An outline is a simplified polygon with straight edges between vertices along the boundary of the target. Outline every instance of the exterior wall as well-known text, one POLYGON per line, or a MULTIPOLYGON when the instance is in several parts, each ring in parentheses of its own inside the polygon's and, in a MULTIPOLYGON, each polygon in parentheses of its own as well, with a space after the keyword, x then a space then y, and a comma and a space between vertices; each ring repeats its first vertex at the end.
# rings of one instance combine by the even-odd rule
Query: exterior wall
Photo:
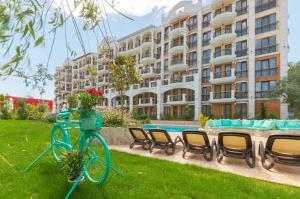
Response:
POLYGON ((109 68, 114 56, 118 54, 135 56, 136 67, 142 78, 141 83, 133 86, 126 92, 125 107, 132 111, 135 106, 142 112, 148 114, 155 114, 157 119, 167 116, 174 117, 183 117, 188 106, 194 110, 194 119, 197 120, 204 107, 210 106, 210 114, 220 117, 224 117, 226 103, 231 105, 231 117, 237 114, 238 109, 241 105, 246 106, 246 117, 253 118, 257 116, 257 110, 260 102, 265 101, 275 104, 269 111, 282 118, 287 118, 287 105, 279 103, 279 99, 275 99, 270 97, 258 98, 256 84, 260 82, 280 80, 287 75, 288 35, 288 17, 287 2, 283 0, 273 0, 261 5, 254 0, 212 0, 211 4, 203 7, 201 0, 197 2, 187 1, 178 2, 162 19, 160 26, 148 26, 116 41, 111 38, 105 38, 98 47, 98 52, 85 55, 73 60, 65 62, 63 66, 57 68, 56 95, 57 105, 66 99, 67 94, 91 88, 96 88, 105 92, 106 102, 100 106, 111 108, 115 106, 120 107, 120 99, 115 91, 110 87, 111 75, 109 68), (263 75, 259 78, 256 74, 256 62, 276 57, 276 73, 271 75, 263 75), (256 41, 276 35, 276 50, 260 54, 256 51, 265 49, 258 49, 256 41), (261 26, 261 30, 271 29, 264 33, 257 34, 256 19, 270 15, 276 13, 275 29, 270 28, 275 24, 266 24, 261 26), (89 66, 97 66, 97 78, 93 81, 88 73, 89 66), (247 63, 245 76, 237 76, 241 61, 247 63), (237 23, 246 19, 245 35, 237 35, 245 29, 238 29, 237 23), (238 50, 237 43, 246 41, 246 49, 238 50), (203 87, 210 87, 209 93, 202 93, 203 87), (246 2, 246 6, 239 9, 240 1, 246 2), (246 83, 246 90, 240 91, 237 90, 246 83), (206 40, 204 35, 210 32, 211 38, 206 40), (211 50, 210 55, 205 56, 204 51, 211 50), (237 54, 246 51, 241 57, 237 54), (67 75, 72 72, 72 79, 67 75), (258 9, 266 9, 258 13, 258 9), (82 78, 73 78, 76 76, 82 76, 82 78), (222 73, 218 71, 220 66, 222 73), (229 64, 231 66, 228 73, 229 64))

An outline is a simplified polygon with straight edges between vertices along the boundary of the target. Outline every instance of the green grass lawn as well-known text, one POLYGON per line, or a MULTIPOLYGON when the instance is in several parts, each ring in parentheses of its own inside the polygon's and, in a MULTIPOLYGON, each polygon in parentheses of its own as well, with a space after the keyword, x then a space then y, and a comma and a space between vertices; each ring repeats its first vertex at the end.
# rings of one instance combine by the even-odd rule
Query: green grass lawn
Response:
MULTIPOLYGON (((113 165, 123 171, 125 176, 121 177, 111 173, 108 180, 103 186, 97 186, 85 181, 79 186, 73 194, 73 198, 80 198, 84 199, 93 198, 109 198, 113 199, 130 198, 198 198, 294 198, 300 198, 300 189, 293 187, 280 185, 247 178, 231 174, 189 165, 183 165, 166 161, 142 157, 111 151, 113 165)), ((44 199, 48 198, 55 199, 63 198, 70 188, 65 175, 61 173, 60 166, 52 157, 51 154, 47 155, 36 167, 26 173, 22 171, 30 161, 34 159, 43 149, 49 145, 49 132, 51 125, 46 123, 30 121, 0 121, 0 198, 29 199, 39 198, 44 199)))

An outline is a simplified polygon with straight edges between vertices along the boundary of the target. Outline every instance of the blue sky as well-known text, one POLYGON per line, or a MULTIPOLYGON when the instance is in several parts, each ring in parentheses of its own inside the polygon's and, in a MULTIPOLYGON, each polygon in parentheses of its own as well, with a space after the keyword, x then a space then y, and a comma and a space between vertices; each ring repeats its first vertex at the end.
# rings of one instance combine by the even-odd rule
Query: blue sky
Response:
MULTIPOLYGON (((111 29, 113 35, 119 38, 151 24, 158 25, 160 24, 162 14, 172 7, 178 0, 149 0, 145 1, 119 0, 121 3, 116 7, 118 8, 136 20, 134 21, 130 21, 122 17, 112 14, 109 16, 111 29), (141 8, 137 11, 136 7, 141 8)), ((289 57, 289 61, 300 61, 300 11, 299 13, 300 4, 300 0, 288 0, 289 4, 289 27, 290 31, 289 40, 290 50, 289 57)), ((22 79, 14 78, 9 78, 5 80, 0 80, 0 93, 24 97, 28 96, 39 97, 38 91, 33 89, 30 87, 26 87, 22 79)), ((49 68, 50 73, 54 73, 56 66, 62 63, 65 59, 67 54, 66 53, 64 32, 60 30, 57 35, 50 61, 49 68)), ((47 42, 45 47, 32 50, 30 53, 31 63, 34 66, 41 63, 46 65, 50 48, 50 42, 52 39, 52 34, 46 37, 47 42)), ((102 38, 100 32, 96 32, 98 40, 95 35, 91 33, 83 33, 83 37, 85 45, 87 51, 96 51, 97 40, 100 42, 102 38)), ((78 55, 82 54, 82 49, 80 46, 71 23, 67 25, 68 27, 68 37, 67 37, 72 49, 75 50, 78 55)), ((46 92, 43 98, 48 99, 54 99, 54 82, 49 82, 46 88, 46 92)), ((79 21, 79 26, 81 25, 79 21)))

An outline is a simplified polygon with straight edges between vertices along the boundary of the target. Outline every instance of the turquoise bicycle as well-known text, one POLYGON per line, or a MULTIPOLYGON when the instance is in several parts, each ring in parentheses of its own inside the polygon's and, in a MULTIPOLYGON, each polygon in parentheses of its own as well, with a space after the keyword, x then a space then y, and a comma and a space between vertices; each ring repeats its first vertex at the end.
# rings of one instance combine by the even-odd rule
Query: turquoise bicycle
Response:
POLYGON ((25 170, 28 170, 34 166, 38 161, 49 152, 52 151, 52 154, 57 161, 60 161, 63 154, 67 152, 72 152, 76 148, 82 152, 86 152, 84 158, 84 166, 83 170, 80 175, 77 179, 68 193, 65 198, 69 198, 83 176, 84 176, 91 182, 95 184, 101 184, 105 182, 109 174, 110 170, 122 176, 122 173, 113 167, 111 165, 110 160, 111 161, 109 149, 104 139, 98 132, 102 127, 102 113, 97 113, 94 129, 85 129, 83 125, 78 121, 70 120, 71 115, 74 110, 68 110, 59 113, 56 117, 56 120, 52 129, 51 128, 50 142, 50 146, 43 151, 31 164, 29 164, 25 170), (80 131, 79 135, 73 145, 70 136, 70 132, 72 129, 76 129, 80 131))

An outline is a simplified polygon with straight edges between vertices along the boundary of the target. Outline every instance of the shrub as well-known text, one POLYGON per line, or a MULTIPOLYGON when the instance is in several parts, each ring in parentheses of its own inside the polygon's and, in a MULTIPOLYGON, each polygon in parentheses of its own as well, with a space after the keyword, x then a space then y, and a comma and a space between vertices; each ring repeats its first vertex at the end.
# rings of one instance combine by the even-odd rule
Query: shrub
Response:
POLYGON ((205 117, 201 112, 199 119, 201 128, 204 128, 206 124, 206 123, 209 119, 209 117, 205 117))
POLYGON ((70 95, 69 95, 67 99, 69 107, 70 108, 76 108, 78 104, 78 98, 76 94, 72 94, 70 95))
POLYGON ((194 111, 192 107, 191 106, 187 106, 189 107, 186 107, 183 117, 183 119, 188 120, 193 120, 194 118, 194 111))
POLYGON ((69 180, 73 181, 77 179, 80 175, 83 169, 83 155, 85 155, 81 152, 78 151, 74 152, 69 152, 63 155, 61 163, 62 163, 62 168, 66 173, 68 177, 69 180))
POLYGON ((11 119, 11 114, 6 106, 3 106, 1 109, 1 113, 0 118, 4 120, 8 120, 11 119))
POLYGON ((111 110, 104 110, 102 111, 103 115, 103 126, 108 127, 117 127, 122 126, 123 121, 122 120, 122 116, 120 111, 113 109, 111 110))
POLYGON ((25 120, 28 119, 28 109, 27 105, 23 99, 19 99, 18 102, 17 117, 17 119, 21 120, 25 120))
POLYGON ((51 123, 54 123, 56 118, 56 114, 48 114, 46 118, 45 117, 46 121, 47 121, 51 123))
POLYGON ((257 118, 258 119, 260 120, 267 119, 267 117, 266 108, 264 103, 261 103, 260 106, 260 113, 257 118))
POLYGON ((137 107, 134 107, 131 113, 132 120, 133 119, 140 121, 142 123, 150 123, 151 121, 150 117, 147 117, 149 116, 143 113, 140 113, 137 107))
POLYGON ((278 119, 276 115, 277 114, 272 113, 268 115, 267 118, 270 119, 278 119))

